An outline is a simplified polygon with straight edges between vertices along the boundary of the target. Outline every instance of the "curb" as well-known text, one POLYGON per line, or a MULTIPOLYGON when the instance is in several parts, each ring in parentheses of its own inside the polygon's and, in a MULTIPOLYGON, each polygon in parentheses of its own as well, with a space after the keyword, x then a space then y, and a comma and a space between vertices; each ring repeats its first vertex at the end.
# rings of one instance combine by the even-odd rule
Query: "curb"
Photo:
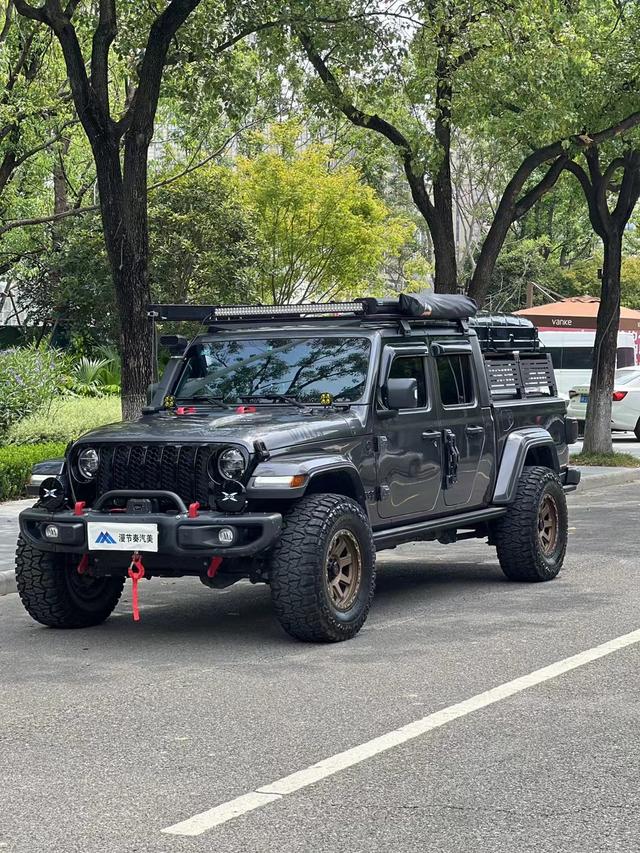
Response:
POLYGON ((593 473, 586 473, 593 471, 593 468, 579 467, 582 473, 582 477, 577 490, 574 494, 576 494, 593 489, 640 481, 640 468, 628 468, 613 472, 593 473))
POLYGON ((15 574, 14 570, 0 571, 0 596, 6 595, 17 592, 15 574))

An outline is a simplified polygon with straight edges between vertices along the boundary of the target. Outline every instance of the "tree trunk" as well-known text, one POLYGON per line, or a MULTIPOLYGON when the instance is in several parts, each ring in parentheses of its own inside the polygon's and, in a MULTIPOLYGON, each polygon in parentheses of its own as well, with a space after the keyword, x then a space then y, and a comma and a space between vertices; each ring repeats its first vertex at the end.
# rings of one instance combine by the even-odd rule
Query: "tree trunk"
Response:
POLYGON ((152 330, 147 314, 147 306, 150 301, 148 273, 149 256, 147 226, 146 161, 144 150, 129 155, 126 167, 130 168, 125 180, 122 175, 118 141, 113 139, 106 143, 102 141, 95 153, 103 230, 115 290, 120 330, 120 348, 122 363, 122 413, 125 420, 137 419, 146 401, 146 389, 153 380, 152 330))
POLYGON ((586 418, 585 436, 583 449, 584 453, 611 453, 613 449, 611 429, 612 396, 615 378, 618 328, 620 315, 620 282, 622 247, 622 231, 613 231, 603 238, 604 248, 604 262, 600 304, 597 317, 597 324, 594 348, 593 369, 586 418))
POLYGON ((434 133, 439 146, 440 164, 433 181, 434 215, 432 225, 435 265, 434 289, 436 293, 456 293, 458 289, 457 282, 457 262, 454 223, 453 198, 451 170, 451 110, 452 88, 447 76, 446 62, 439 63, 437 98, 438 115, 435 122, 434 133))
POLYGON ((436 293, 458 293, 456 251, 452 219, 439 219, 436 223, 432 223, 431 230, 435 264, 434 289, 436 293))
POLYGON ((499 208, 487 235, 483 241, 468 289, 468 295, 477 302, 478 307, 482 307, 490 288, 492 275, 511 223, 511 218, 499 208))
POLYGON ((152 348, 152 333, 151 322, 147 316, 147 306, 150 301, 148 282, 147 259, 124 251, 122 267, 115 272, 114 279, 116 297, 121 325, 120 332, 120 349, 122 356, 122 412, 124 420, 133 420, 139 417, 142 409, 146 402, 146 390, 153 378, 152 348))

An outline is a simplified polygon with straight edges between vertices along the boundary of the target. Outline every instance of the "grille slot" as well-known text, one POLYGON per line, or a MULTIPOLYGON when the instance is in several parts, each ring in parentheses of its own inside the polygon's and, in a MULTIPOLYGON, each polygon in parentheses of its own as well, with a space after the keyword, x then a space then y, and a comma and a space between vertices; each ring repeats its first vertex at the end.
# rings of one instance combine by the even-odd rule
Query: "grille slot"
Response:
POLYGON ((132 444, 100 448, 100 463, 96 481, 98 496, 111 489, 161 489, 176 492, 187 505, 197 500, 204 507, 208 507, 209 493, 208 464, 214 450, 207 446, 183 445, 158 445, 132 444))

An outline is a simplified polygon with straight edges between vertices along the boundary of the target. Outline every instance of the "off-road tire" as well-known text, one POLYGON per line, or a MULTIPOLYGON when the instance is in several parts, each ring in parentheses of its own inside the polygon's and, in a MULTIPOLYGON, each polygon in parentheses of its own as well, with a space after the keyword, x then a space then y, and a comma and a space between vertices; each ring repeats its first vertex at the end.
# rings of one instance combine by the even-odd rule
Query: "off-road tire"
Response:
POLYGON ((19 537, 16 556, 16 578, 19 595, 26 610, 35 621, 52 628, 82 628, 97 625, 106 620, 113 611, 120 599, 125 581, 124 577, 93 578, 87 575, 78 575, 76 570, 80 558, 76 555, 59 554, 37 550, 19 537))
POLYGON ((335 642, 350 639, 356 635, 366 620, 375 589, 375 547, 367 515, 356 502, 345 496, 334 494, 317 494, 305 497, 291 509, 285 517, 282 533, 270 559, 270 582, 273 605, 281 625, 288 634, 299 640, 313 642, 335 642), (338 609, 332 600, 326 579, 329 569, 328 556, 331 545, 340 535, 355 538, 359 550, 361 568, 359 584, 352 603, 344 610, 338 609))
POLYGON ((567 546, 568 528, 568 517, 566 499, 560 480, 552 470, 542 466, 524 467, 519 483, 515 499, 508 509, 507 514, 494 522, 492 528, 492 540, 495 544, 500 565, 506 577, 513 581, 534 582, 548 581, 556 577, 562 566, 567 546), (541 508, 552 507, 556 517, 556 531, 554 540, 545 551, 539 529, 541 508))

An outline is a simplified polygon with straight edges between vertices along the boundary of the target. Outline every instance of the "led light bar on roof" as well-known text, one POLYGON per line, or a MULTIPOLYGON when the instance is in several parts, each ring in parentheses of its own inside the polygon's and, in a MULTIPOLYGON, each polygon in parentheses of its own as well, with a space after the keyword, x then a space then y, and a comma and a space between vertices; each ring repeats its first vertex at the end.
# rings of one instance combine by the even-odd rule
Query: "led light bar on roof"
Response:
POLYGON ((253 320, 278 322, 282 318, 304 321, 314 317, 330 322, 334 317, 357 318, 362 321, 399 320, 410 322, 440 322, 463 321, 474 315, 477 309, 474 301, 463 295, 422 293, 418 294, 403 294, 388 298, 367 297, 347 302, 335 302, 273 306, 269 305, 235 305, 227 306, 205 305, 166 305, 154 304, 148 306, 148 317, 156 321, 195 322, 213 327, 218 323, 242 323, 253 320))
POLYGON ((354 313, 362 315, 364 311, 363 303, 352 302, 344 303, 299 304, 276 306, 225 306, 216 308, 212 316, 217 319, 228 317, 259 316, 263 315, 270 316, 285 316, 289 315, 302 316, 323 314, 333 314, 354 313))

